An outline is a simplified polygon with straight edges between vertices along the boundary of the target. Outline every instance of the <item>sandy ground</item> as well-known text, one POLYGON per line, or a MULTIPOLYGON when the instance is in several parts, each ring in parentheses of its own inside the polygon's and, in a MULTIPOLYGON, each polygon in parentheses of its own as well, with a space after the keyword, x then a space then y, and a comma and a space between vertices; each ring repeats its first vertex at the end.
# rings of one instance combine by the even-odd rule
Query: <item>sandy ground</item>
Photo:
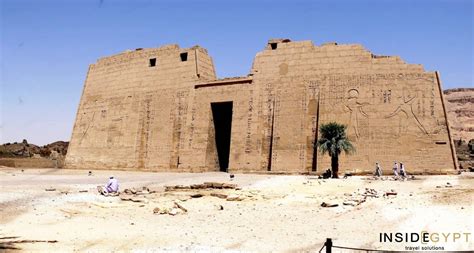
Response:
POLYGON ((95 171, 89 177, 87 171, 55 169, 16 169, 0 168, 0 248, 17 248, 21 250, 3 249, 3 251, 65 252, 124 252, 199 251, 204 252, 239 251, 264 252, 273 251, 286 252, 319 251, 327 237, 332 238, 335 245, 374 249, 405 250, 405 246, 438 246, 448 250, 474 250, 473 234, 467 242, 463 240, 423 244, 419 243, 379 242, 379 233, 417 233, 421 231, 444 233, 473 233, 474 174, 466 174, 455 176, 427 176, 408 181, 380 180, 371 180, 367 177, 354 177, 336 180, 324 180, 311 176, 294 176, 237 174, 232 182, 226 173, 163 173, 108 171, 95 171), (105 183, 111 174, 119 179, 121 189, 147 187, 155 193, 138 196, 141 202, 122 201, 119 197, 103 197, 96 192, 96 186, 105 183), (242 190, 201 190, 164 192, 164 185, 187 185, 205 182, 221 182, 238 184, 242 190), (189 211, 178 215, 154 214, 154 208, 172 207, 177 201, 189 211), (209 195, 210 191, 239 196, 243 201, 229 201, 209 195), (189 198, 196 191, 205 194, 200 198, 189 198), (375 196, 366 196, 366 188, 375 190, 375 196), (322 202, 339 205, 336 207, 321 207, 322 202), (397 191, 396 196, 384 196, 385 192, 397 191), (366 201, 354 206, 342 202, 357 203, 365 197, 366 201), (36 240, 37 242, 20 242, 20 240, 36 240))

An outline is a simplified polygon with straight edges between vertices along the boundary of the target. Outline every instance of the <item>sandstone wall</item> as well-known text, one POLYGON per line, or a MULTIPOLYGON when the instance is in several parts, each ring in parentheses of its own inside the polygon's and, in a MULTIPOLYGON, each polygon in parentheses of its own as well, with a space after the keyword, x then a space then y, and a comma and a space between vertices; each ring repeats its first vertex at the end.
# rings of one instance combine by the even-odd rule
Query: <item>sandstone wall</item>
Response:
POLYGON ((206 50, 198 47, 187 49, 181 49, 175 45, 154 49, 141 49, 113 56, 100 59, 97 63, 90 65, 76 119, 66 162, 67 166, 71 168, 103 168, 126 169, 133 168, 154 170, 159 168, 164 169, 176 167, 179 149, 179 141, 193 96, 193 84, 198 80, 208 80, 215 79, 215 73, 211 58, 207 54, 206 50), (150 66, 150 59, 156 59, 156 66, 150 66), (187 53, 186 61, 181 60, 181 53, 187 53))
MULTIPOLYGON (((406 64, 399 57, 375 56, 359 45, 344 45, 328 44, 317 48, 309 41, 285 43, 277 40, 277 49, 271 50, 271 41, 265 51, 257 54, 252 71, 256 85, 270 87, 276 99, 275 119, 276 129, 274 139, 272 170, 281 171, 306 171, 310 170, 311 150, 317 124, 335 121, 348 125, 349 136, 358 150, 353 156, 342 156, 341 164, 345 170, 356 172, 372 171, 374 163, 378 160, 384 169, 389 171, 393 161, 402 161, 411 172, 440 173, 453 171, 454 167, 453 155, 440 90, 440 86, 436 73, 425 73, 422 66, 406 64)), ((317 154, 317 171, 330 167, 329 157, 317 154)))
POLYGON ((341 170, 358 173, 371 172, 377 160, 388 173, 394 160, 404 162, 409 173, 454 173, 455 163, 438 74, 424 71, 422 66, 407 64, 398 57, 376 56, 359 45, 339 45, 332 43, 315 47, 311 41, 291 42, 287 40, 270 40, 264 51, 257 54, 248 77, 216 80, 213 62, 203 48, 181 49, 175 46, 135 51, 104 58, 90 66, 82 97, 66 162, 70 168, 88 168, 141 169, 159 171, 220 171, 211 103, 229 101, 233 102, 229 171, 242 172, 276 172, 291 173, 320 172, 329 167, 329 157, 316 153, 313 146, 319 124, 335 121, 348 125, 348 134, 358 150, 352 155, 340 157, 341 170), (181 52, 188 52, 188 59, 184 63, 179 57, 181 52), (150 58, 157 58, 157 67, 149 67, 150 58))

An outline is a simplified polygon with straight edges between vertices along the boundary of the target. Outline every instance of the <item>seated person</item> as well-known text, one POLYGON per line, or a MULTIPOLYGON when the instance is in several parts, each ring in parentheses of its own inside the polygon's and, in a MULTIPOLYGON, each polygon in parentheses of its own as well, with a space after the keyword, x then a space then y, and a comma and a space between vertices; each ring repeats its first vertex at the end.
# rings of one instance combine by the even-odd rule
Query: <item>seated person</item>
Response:
POLYGON ((109 194, 113 195, 118 194, 119 188, 119 184, 117 179, 112 176, 111 176, 106 186, 99 186, 97 187, 100 194, 105 195, 109 195, 109 194))

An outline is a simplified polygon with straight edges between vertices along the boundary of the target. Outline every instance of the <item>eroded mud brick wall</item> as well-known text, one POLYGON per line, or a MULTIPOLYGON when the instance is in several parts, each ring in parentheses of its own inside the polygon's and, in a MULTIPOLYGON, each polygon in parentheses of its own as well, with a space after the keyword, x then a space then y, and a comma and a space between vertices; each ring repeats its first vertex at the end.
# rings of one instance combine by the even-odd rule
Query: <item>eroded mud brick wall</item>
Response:
POLYGON ((338 45, 334 43, 316 46, 310 41, 270 40, 265 49, 256 56, 250 74, 245 77, 216 79, 213 63, 204 48, 181 49, 175 45, 154 49, 144 49, 104 58, 90 66, 77 116, 66 165, 71 168, 143 169, 157 171, 212 171, 301 173, 308 172, 321 172, 330 166, 330 157, 321 155, 314 147, 319 125, 332 121, 347 124, 349 137, 357 149, 352 156, 341 155, 341 172, 371 173, 377 160, 388 174, 394 160, 403 162, 410 173, 447 173, 455 171, 455 161, 437 73, 424 71, 421 65, 406 64, 398 57, 376 56, 359 45, 338 45), (219 157, 222 151, 217 143, 215 124, 218 120, 213 112, 212 103, 232 102, 228 168, 221 168, 219 157))

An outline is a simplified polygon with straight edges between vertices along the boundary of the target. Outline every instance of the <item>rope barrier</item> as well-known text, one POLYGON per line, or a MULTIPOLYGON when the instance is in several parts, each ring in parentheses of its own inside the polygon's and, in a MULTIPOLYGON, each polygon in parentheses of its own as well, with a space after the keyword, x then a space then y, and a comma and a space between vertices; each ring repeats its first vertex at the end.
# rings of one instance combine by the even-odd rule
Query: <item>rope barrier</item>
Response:
POLYGON ((391 252, 393 251, 381 250, 370 249, 358 248, 347 247, 339 246, 331 246, 334 248, 346 249, 353 250, 358 250, 370 252, 376 252, 380 251, 387 252, 391 252))

